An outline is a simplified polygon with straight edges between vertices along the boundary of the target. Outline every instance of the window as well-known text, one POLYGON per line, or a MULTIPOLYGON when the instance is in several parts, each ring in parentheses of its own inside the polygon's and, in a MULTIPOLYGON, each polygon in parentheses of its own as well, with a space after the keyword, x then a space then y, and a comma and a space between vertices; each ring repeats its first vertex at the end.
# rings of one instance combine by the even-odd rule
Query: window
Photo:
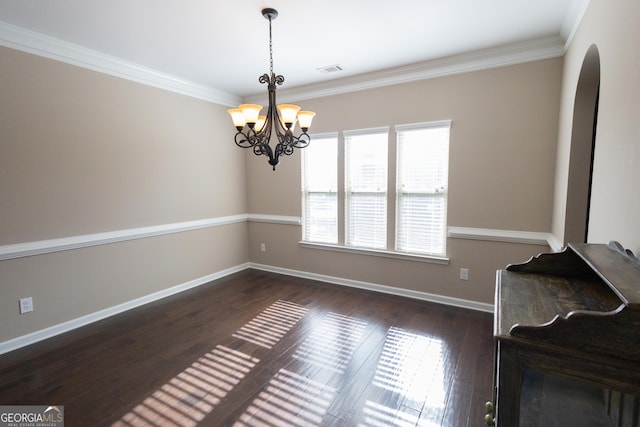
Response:
POLYGON ((313 142, 301 152, 302 156, 303 196, 303 240, 322 243, 338 244, 338 196, 337 192, 338 176, 337 172, 338 164, 338 134, 333 134, 313 135, 313 142))
POLYGON ((339 250, 369 250, 381 254, 389 252, 438 257, 446 256, 446 232, 450 120, 426 123, 395 126, 395 133, 390 135, 388 127, 354 131, 344 131, 343 145, 337 135, 314 136, 314 141, 303 152, 303 242, 308 243, 323 243, 340 246, 339 250), (390 157, 389 145, 395 149, 395 156, 390 157), (339 184, 338 177, 345 183, 339 184))
POLYGON ((450 121, 416 125, 396 126, 397 139, 396 220, 396 251, 403 252, 445 255, 446 249, 446 227, 448 168, 448 153, 450 121))
POLYGON ((345 245, 350 246, 377 249, 387 249, 387 186, 388 128, 353 132, 345 132, 345 196, 346 230, 345 245))

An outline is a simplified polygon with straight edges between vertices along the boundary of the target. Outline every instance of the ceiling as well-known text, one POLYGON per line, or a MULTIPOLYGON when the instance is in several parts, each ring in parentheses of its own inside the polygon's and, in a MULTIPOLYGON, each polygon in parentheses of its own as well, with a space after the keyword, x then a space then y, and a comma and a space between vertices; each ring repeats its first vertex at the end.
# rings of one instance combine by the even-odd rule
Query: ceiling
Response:
POLYGON ((273 39, 274 71, 285 76, 284 88, 308 87, 335 84, 360 76, 392 69, 411 69, 438 61, 441 66, 449 58, 508 45, 523 51, 527 45, 522 42, 556 40, 559 45, 566 43, 584 13, 588 0, 355 0, 31 0, 0 0, 0 44, 16 48, 15 34, 38 40, 39 44, 60 45, 68 49, 100 54, 137 68, 217 90, 232 97, 247 97, 267 91, 257 78, 269 70, 268 21, 260 14, 263 7, 274 7, 280 14, 273 22, 273 39), (344 70, 336 72, 323 72, 318 69, 339 64, 344 70))

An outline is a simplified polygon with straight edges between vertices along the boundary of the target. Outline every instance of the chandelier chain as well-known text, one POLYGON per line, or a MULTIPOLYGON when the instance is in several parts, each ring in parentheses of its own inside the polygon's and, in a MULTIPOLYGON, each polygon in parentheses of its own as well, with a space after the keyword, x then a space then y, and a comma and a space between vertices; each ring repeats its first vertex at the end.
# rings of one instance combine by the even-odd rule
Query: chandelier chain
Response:
POLYGON ((269 43, 270 63, 270 74, 273 75, 273 62, 272 43, 272 19, 270 15, 269 18, 269 43))

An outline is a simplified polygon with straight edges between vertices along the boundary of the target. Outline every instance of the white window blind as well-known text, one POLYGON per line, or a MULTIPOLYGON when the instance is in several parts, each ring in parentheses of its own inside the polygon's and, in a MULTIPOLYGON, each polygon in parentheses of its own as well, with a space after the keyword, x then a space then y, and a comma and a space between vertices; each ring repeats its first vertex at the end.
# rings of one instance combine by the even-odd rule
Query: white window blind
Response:
POLYGON ((334 244, 338 243, 338 205, 337 201, 338 165, 338 134, 327 134, 325 135, 314 135, 309 146, 302 150, 302 171, 303 241, 334 244))
POLYGON ((396 222, 396 251, 437 255, 446 255, 446 226, 450 121, 444 121, 415 125, 396 126, 397 137, 396 222))
POLYGON ((387 249, 386 237, 387 233, 387 169, 388 147, 388 128, 383 128, 369 130, 345 132, 345 207, 346 221, 345 244, 348 246, 378 249, 387 249))

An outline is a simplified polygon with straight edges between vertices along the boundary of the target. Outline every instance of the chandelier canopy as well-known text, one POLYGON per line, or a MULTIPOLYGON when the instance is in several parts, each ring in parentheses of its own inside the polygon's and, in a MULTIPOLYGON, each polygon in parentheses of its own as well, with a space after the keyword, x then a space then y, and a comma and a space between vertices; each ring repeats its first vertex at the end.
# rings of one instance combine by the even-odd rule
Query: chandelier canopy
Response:
POLYGON ((301 111, 300 106, 289 104, 276 105, 276 85, 282 85, 284 81, 283 75, 275 75, 273 71, 272 33, 271 26, 272 20, 278 16, 278 12, 271 8, 262 9, 262 14, 269 22, 269 38, 270 72, 259 77, 259 82, 268 85, 268 105, 266 115, 260 115, 263 106, 255 104, 242 104, 237 108, 228 110, 236 129, 235 142, 239 147, 253 149, 254 154, 268 156, 268 163, 272 166, 274 171, 281 155, 292 155, 295 148, 305 148, 310 142, 310 137, 307 132, 316 113, 309 111, 301 111), (293 133, 297 121, 302 133, 295 137, 293 133), (278 140, 275 147, 271 147, 270 142, 272 135, 278 140))

